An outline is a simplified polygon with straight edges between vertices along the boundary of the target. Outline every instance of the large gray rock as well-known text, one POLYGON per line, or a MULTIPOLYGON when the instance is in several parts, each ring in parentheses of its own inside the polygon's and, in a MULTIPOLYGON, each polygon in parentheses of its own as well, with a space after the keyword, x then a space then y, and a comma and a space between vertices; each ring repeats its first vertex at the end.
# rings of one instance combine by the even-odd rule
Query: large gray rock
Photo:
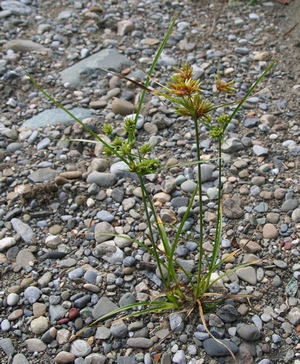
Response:
POLYGON ((80 85, 90 81, 92 75, 98 74, 98 75, 105 72, 100 69, 100 67, 105 69, 114 71, 115 72, 119 72, 123 69, 131 66, 135 63, 128 59, 117 51, 113 49, 105 49, 96 53, 91 56, 86 58, 61 72, 62 83, 68 83, 73 86, 80 85))
MULTIPOLYGON (((28 127, 26 128, 36 129, 40 127, 44 127, 48 125, 54 125, 62 123, 75 123, 75 120, 71 116, 61 109, 57 108, 58 109, 47 109, 35 116, 27 120, 23 123, 22 127, 28 127)), ((93 114, 89 109, 81 108, 75 108, 70 110, 69 110, 75 117, 82 121, 83 119, 91 117, 93 114)))

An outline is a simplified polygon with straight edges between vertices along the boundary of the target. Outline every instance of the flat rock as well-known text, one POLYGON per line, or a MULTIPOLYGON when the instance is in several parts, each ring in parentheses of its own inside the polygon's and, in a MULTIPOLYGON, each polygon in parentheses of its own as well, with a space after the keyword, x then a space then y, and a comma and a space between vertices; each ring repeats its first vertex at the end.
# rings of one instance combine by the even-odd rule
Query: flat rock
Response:
POLYGON ((251 266, 247 266, 249 267, 245 267, 237 269, 236 273, 239 278, 248 283, 254 285, 256 285, 257 282, 256 273, 255 269, 251 266))
POLYGON ((13 357, 13 359, 12 364, 30 364, 28 360, 27 359, 24 354, 19 353, 17 354, 13 357))
POLYGON ((104 296, 100 298, 100 299, 93 309, 92 313, 95 320, 117 309, 119 307, 108 298, 104 296))
POLYGON ((27 350, 41 352, 46 350, 47 348, 46 344, 41 341, 40 339, 36 338, 31 338, 33 339, 28 339, 24 341, 25 344, 27 348, 27 350))
POLYGON ((27 178, 33 182, 36 183, 41 183, 47 181, 49 182, 53 180, 59 173, 59 172, 50 168, 42 168, 30 173, 27 178))
POLYGON ((16 257, 16 265, 18 265, 24 268, 31 262, 33 262, 35 261, 35 257, 29 249, 23 249, 19 251, 16 257))
POLYGON ((1 339, 0 340, 0 346, 3 351, 4 351, 7 356, 13 355, 15 352, 15 351, 12 339, 10 338, 3 338, 1 339))
POLYGON ((31 243, 33 242, 35 238, 35 234, 30 226, 19 219, 15 218, 14 217, 11 221, 13 228, 21 237, 26 243, 31 243))
POLYGON ((211 356, 218 356, 216 357, 230 355, 228 348, 235 354, 238 350, 238 346, 232 342, 228 340, 218 340, 221 342, 219 342, 212 338, 203 341, 203 347, 207 354, 211 356))
POLYGON ((62 82, 67 83, 73 86, 81 85, 94 79, 95 74, 99 75, 106 73, 101 68, 114 71, 115 72, 120 72, 124 69, 133 66, 134 62, 128 59, 124 56, 120 54, 117 50, 113 49, 104 49, 83 60, 80 61, 74 65, 62 71, 61 74, 62 82))
POLYGON ((111 187, 116 183, 117 179, 116 175, 112 173, 100 172, 94 171, 90 173, 87 178, 87 183, 91 184, 94 183, 98 185, 100 187, 111 187))
MULTIPOLYGON (((58 108, 56 109, 47 109, 40 113, 25 121, 22 125, 22 127, 33 129, 36 129, 40 127, 44 127, 48 125, 55 125, 63 123, 75 123, 75 120, 68 114, 62 110, 58 108)), ((82 121, 84 119, 91 117, 93 114, 91 110, 84 108, 75 108, 70 110, 69 110, 75 117, 82 121)))

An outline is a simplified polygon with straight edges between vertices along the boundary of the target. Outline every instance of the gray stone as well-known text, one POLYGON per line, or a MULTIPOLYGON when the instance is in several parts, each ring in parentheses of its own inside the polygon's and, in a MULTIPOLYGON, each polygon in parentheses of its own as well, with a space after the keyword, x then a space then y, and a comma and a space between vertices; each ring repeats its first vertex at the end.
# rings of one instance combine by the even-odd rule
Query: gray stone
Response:
POLYGON ((211 356, 218 356, 216 357, 230 355, 228 348, 234 353, 235 353, 239 350, 238 349, 237 345, 232 342, 228 340, 224 340, 220 339, 219 342, 212 338, 209 338, 203 342, 203 347, 207 354, 211 356))
POLYGON ((19 300, 20 297, 19 296, 17 293, 10 293, 7 297, 7 305, 9 306, 13 306, 17 304, 19 300))
POLYGON ((82 268, 80 267, 81 268, 77 268, 68 273, 68 277, 70 280, 74 280, 83 276, 84 272, 82 268))
POLYGON ((121 320, 113 323, 112 324, 110 328, 111 333, 113 336, 114 337, 118 339, 126 338, 128 331, 127 327, 124 322, 125 321, 121 320))
POLYGON ((24 342, 26 346, 28 351, 29 350, 35 352, 41 352, 46 350, 47 348, 46 344, 41 341, 40 339, 36 338, 32 338, 24 341, 24 342))
POLYGON ((112 173, 108 173, 102 172, 94 171, 90 173, 87 178, 87 183, 91 184, 94 183, 98 185, 100 187, 111 187, 115 184, 117 180, 116 175, 115 175, 112 173))
POLYGON ((233 153, 237 152, 241 150, 244 150, 245 146, 243 144, 240 139, 236 138, 229 138, 222 144, 221 149, 223 153, 233 153))
POLYGON ((8 144, 6 148, 8 152, 15 153, 17 151, 21 150, 22 146, 22 144, 17 142, 13 142, 13 143, 8 144))
POLYGON ((223 206, 223 215, 229 218, 236 219, 241 218, 244 214, 244 212, 242 208, 241 207, 241 201, 239 198, 235 197, 236 198, 228 198, 224 201, 223 206))
POLYGON ((24 354, 19 353, 17 354, 13 357, 12 364, 30 364, 28 360, 27 359, 24 354))
POLYGON ((171 364, 172 362, 170 353, 166 352, 165 351, 162 355, 161 360, 161 364, 171 364))
POLYGON ((240 337, 245 340, 250 341, 258 340, 259 339, 261 335, 260 331, 256 325, 254 324, 246 325, 248 324, 241 324, 241 325, 237 327, 237 332, 240 337))
POLYGON ((186 362, 186 358, 184 350, 178 350, 173 357, 173 362, 177 364, 185 364, 186 362))
POLYGON ((260 156, 267 155, 268 153, 268 149, 263 147, 259 145, 254 145, 253 148, 253 152, 254 152, 256 156, 260 156))
POLYGON ((292 213, 292 219, 295 223, 299 223, 300 221, 300 208, 296 208, 292 213))
POLYGON ((98 274, 96 271, 89 269, 85 272, 84 277, 84 279, 89 283, 93 284, 97 282, 96 281, 98 274))
POLYGON ((95 320, 119 308, 118 306, 109 299, 103 295, 93 309, 92 313, 95 320))
POLYGON ((243 55, 247 55, 250 51, 247 47, 236 47, 235 49, 235 53, 243 55))
POLYGON ((103 210, 102 210, 98 212, 96 216, 97 216, 97 218, 101 221, 108 222, 112 222, 114 219, 114 215, 113 215, 107 211, 103 210))
POLYGON ((130 347, 135 348, 148 349, 153 346, 153 342, 151 339, 140 337, 136 337, 138 338, 129 338, 127 341, 127 345, 130 347))
POLYGON ((242 279, 244 281, 250 284, 255 285, 257 284, 257 278, 255 269, 251 266, 247 266, 249 267, 244 267, 237 269, 236 273, 238 277, 242 279))
POLYGON ((107 361, 107 357, 101 354, 93 353, 85 357, 85 364, 103 364, 107 361))
POLYGON ((171 330, 177 333, 182 332, 184 329, 184 324, 182 316, 180 313, 174 312, 169 315, 169 321, 171 330))
POLYGON ((197 186, 197 185, 194 181, 190 180, 188 180, 184 182, 180 185, 181 190, 188 193, 193 193, 195 190, 197 186))
POLYGON ((119 301, 119 305, 120 307, 124 307, 125 306, 136 302, 136 298, 135 297, 132 293, 128 292, 126 293, 121 297, 119 301))
MULTIPOLYGON (((31 118, 25 121, 22 125, 22 127, 26 127, 28 128, 35 129, 40 127, 44 127, 48 125, 54 125, 64 123, 76 123, 75 119, 68 114, 62 110, 58 108, 59 109, 47 109, 31 118)), ((93 114, 89 109, 83 108, 76 108, 69 110, 77 119, 82 120, 91 117, 93 114)))
POLYGON ((19 251, 16 257, 16 265, 19 266, 20 266, 26 269, 26 268, 30 262, 31 263, 35 261, 35 257, 34 256, 29 249, 23 249, 19 251))
POLYGON ((97 258, 101 258, 107 261, 112 264, 118 263, 122 263, 125 256, 124 252, 115 245, 114 241, 106 241, 99 244, 97 245, 93 251, 93 255, 97 258))
POLYGON ((51 181, 56 177, 58 176, 59 172, 59 171, 51 169, 52 168, 45 168, 41 169, 38 169, 38 170, 31 173, 27 178, 33 182, 36 183, 42 183, 46 181, 51 181))
POLYGON ((45 149, 50 145, 51 141, 49 138, 45 138, 43 139, 38 143, 36 147, 38 151, 39 150, 45 149))
POLYGON ((135 356, 118 356, 117 360, 117 364, 136 364, 136 361, 135 356))
POLYGON ((71 344, 70 353, 76 356, 77 357, 85 357, 91 353, 91 347, 87 341, 78 339, 76 340, 74 340, 71 344))
POLYGON ((5 319, 1 322, 0 327, 2 332, 6 332, 10 330, 11 326, 10 322, 8 321, 10 320, 5 319))
POLYGON ((64 317, 67 311, 63 306, 59 305, 50 305, 49 307, 49 311, 51 323, 52 324, 60 319, 64 317))
POLYGON ((112 225, 107 222, 103 221, 103 222, 98 223, 95 228, 95 239, 97 243, 101 243, 106 241, 112 239, 114 234, 115 234, 115 229, 112 225))
POLYGON ((287 318, 292 325, 298 325, 300 322, 300 308, 298 307, 294 307, 288 312, 287 317, 287 318))
POLYGON ((258 119, 258 118, 253 117, 251 118, 246 118, 244 122, 244 126, 247 128, 255 128, 253 127, 257 126, 259 120, 258 119))
POLYGON ((11 11, 12 14, 17 15, 27 15, 31 14, 32 11, 30 7, 18 1, 11 0, 9 1, 1 1, 1 7, 3 10, 7 10, 11 11))
MULTIPOLYGON (((213 169, 208 165, 206 164, 201 164, 201 183, 204 183, 210 181, 212 178, 213 169)), ((198 167, 195 167, 194 169, 194 173, 197 179, 198 179, 198 167)))
POLYGON ((101 68, 109 70, 116 72, 121 72, 121 70, 134 65, 134 62, 121 55, 117 50, 113 49, 104 49, 81 61, 70 67, 65 69, 61 73, 62 82, 67 83, 73 86, 82 85, 94 79, 95 74, 101 75, 106 73, 101 68))
POLYGON ((268 204, 264 202, 259 203, 257 206, 254 207, 254 211, 259 213, 263 213, 267 212, 269 208, 268 209, 268 204))
POLYGON ((286 212, 294 210, 297 208, 298 208, 299 203, 297 199, 289 199, 285 201, 282 206, 281 209, 284 212, 286 212))
POLYGON ((14 354, 15 352, 14 346, 11 338, 1 338, 0 341, 0 346, 7 356, 10 356, 14 354))
POLYGON ((218 309, 216 313, 220 318, 223 322, 227 323, 228 322, 232 322, 236 321, 238 317, 238 313, 235 307, 229 304, 223 306, 219 309, 218 309))
POLYGON ((136 173, 131 172, 130 173, 129 168, 125 162, 121 161, 115 163, 113 163, 110 168, 110 172, 120 178, 130 178, 134 180, 138 181, 138 177, 137 177, 136 173))
POLYGON ((27 224, 23 222, 19 219, 15 218, 14 217, 11 221, 13 228, 21 237, 26 243, 30 243, 34 242, 35 236, 35 235, 31 227, 27 224))
POLYGON ((95 336, 96 340, 97 339, 105 340, 109 338, 111 334, 110 329, 104 326, 100 326, 99 328, 98 326, 95 336))
POLYGON ((28 300, 29 303, 32 304, 38 301, 38 300, 42 294, 42 291, 36 287, 32 286, 25 288, 24 295, 25 299, 28 300))

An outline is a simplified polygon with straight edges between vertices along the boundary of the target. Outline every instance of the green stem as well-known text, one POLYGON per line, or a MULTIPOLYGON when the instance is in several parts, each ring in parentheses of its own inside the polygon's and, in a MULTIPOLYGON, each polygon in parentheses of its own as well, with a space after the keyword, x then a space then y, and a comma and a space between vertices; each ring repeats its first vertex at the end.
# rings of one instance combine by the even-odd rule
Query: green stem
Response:
POLYGON ((205 292, 208 291, 210 284, 211 277, 212 273, 216 270, 216 262, 218 258, 218 255, 221 241, 220 240, 222 225, 221 201, 222 189, 221 176, 222 178, 222 161, 221 157, 222 155, 221 148, 222 142, 222 138, 221 136, 218 140, 218 196, 217 213, 216 226, 216 230, 214 238, 214 248, 213 250, 211 262, 210 261, 208 272, 205 277, 205 292))
MULTIPOLYGON (((151 217, 148 210, 148 204, 154 217, 156 225, 159 226, 158 223, 159 224, 151 198, 144 184, 143 177, 139 175, 138 176, 139 180, 142 191, 143 199, 142 197, 147 223, 148 221, 149 234, 155 261, 156 261, 161 279, 165 288, 169 289, 169 273, 168 275, 168 279, 167 281, 165 280, 162 268, 163 265, 160 259, 157 248, 155 244, 154 235, 151 222, 151 217)), ((167 268, 169 269, 169 263, 167 268)))
POLYGON ((199 251, 198 271, 197 276, 197 286, 195 294, 195 300, 198 299, 198 298, 201 293, 201 283, 202 267, 202 263, 204 255, 203 246, 203 212, 202 193, 203 195, 202 188, 202 175, 201 166, 200 159, 201 161, 200 141, 200 137, 198 121, 196 117, 192 120, 194 121, 196 137, 197 156, 197 160, 199 161, 197 165, 198 167, 198 180, 199 202, 199 222, 200 228, 199 245, 198 243, 199 251))

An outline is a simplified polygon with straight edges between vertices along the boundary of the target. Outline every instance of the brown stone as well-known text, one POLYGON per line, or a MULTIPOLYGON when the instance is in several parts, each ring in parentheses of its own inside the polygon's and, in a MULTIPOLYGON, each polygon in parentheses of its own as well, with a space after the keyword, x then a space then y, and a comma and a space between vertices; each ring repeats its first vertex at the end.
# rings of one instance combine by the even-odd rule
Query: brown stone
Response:
POLYGON ((71 363, 76 359, 75 355, 65 351, 62 351, 57 354, 58 355, 54 358, 54 362, 58 364, 62 364, 71 363))
POLYGON ((269 223, 268 223, 264 225, 263 230, 263 237, 266 239, 276 239, 279 235, 279 233, 277 229, 273 224, 269 223))
POLYGON ((76 179, 81 178, 82 174, 82 172, 80 171, 66 171, 68 172, 63 172, 59 174, 59 176, 67 179, 76 179))
POLYGON ((134 105, 128 101, 126 100, 115 98, 112 103, 112 111, 116 114, 124 115, 129 115, 135 112, 136 109, 134 105))

